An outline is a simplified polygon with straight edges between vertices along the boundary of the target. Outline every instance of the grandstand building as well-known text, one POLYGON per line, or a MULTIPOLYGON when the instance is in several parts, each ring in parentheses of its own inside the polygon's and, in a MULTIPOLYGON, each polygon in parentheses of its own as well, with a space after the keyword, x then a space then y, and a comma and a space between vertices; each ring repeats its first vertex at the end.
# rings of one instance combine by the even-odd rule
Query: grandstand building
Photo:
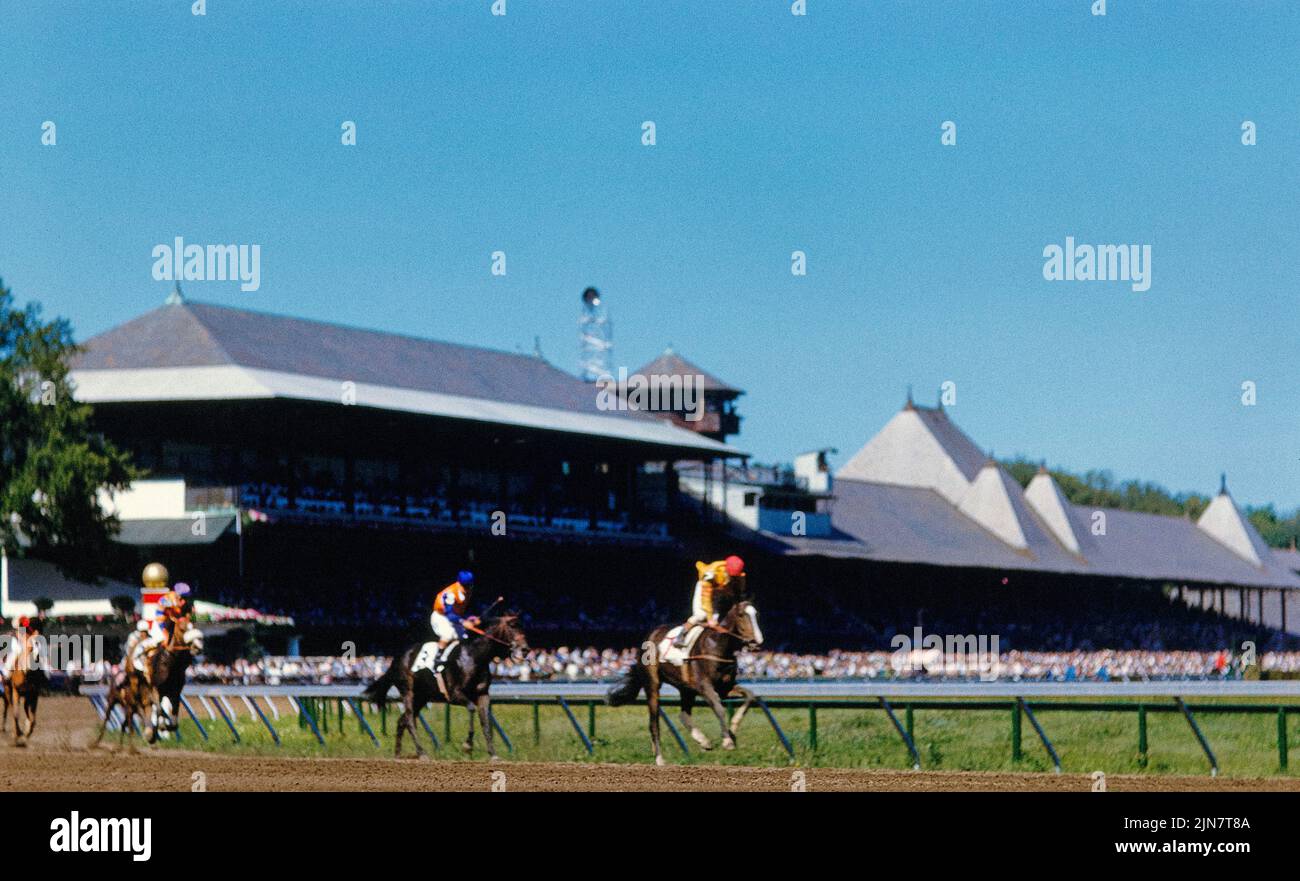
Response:
POLYGON ((119 508, 127 553, 114 575, 129 583, 145 559, 161 559, 204 598, 292 614, 302 623, 352 630, 338 635, 364 645, 366 635, 427 621, 427 601, 461 568, 474 567, 485 590, 504 592, 513 603, 567 580, 593 586, 624 566, 678 594, 694 551, 689 546, 703 526, 699 510, 679 504, 676 463, 725 461, 745 455, 720 440, 651 413, 600 409, 595 388, 540 358, 183 300, 177 293, 163 306, 86 341, 72 373, 78 399, 93 405, 95 423, 149 474, 108 505, 119 508))
POLYGON ((96 424, 149 472, 126 493, 105 500, 124 524, 110 582, 82 593, 31 562, 9 561, 0 598, 10 608, 46 595, 67 609, 102 608, 151 559, 161 560, 203 600, 294 617, 307 654, 336 654, 343 643, 382 653, 426 634, 429 602, 460 568, 477 572, 480 609, 496 598, 525 613, 533 645, 635 645, 649 626, 685 617, 697 561, 742 553, 771 645, 802 649, 887 647, 893 635, 921 626, 931 632, 999 634, 1004 650, 1080 648, 1220 648, 1249 639, 1274 648, 1300 630, 1300 555, 1268 549, 1224 488, 1197 520, 1071 505, 1045 470, 1024 489, 938 409, 908 404, 832 476, 827 449, 802 454, 790 469, 753 467, 726 439, 740 429, 734 401, 742 393, 670 351, 641 369, 642 374, 706 375, 707 423, 672 414, 600 409, 595 387, 534 357, 186 301, 175 295, 166 305, 88 340, 72 374, 78 398, 93 405, 96 424))
POLYGON ((1101 608, 1122 611, 1134 595, 1156 591, 1170 601, 1246 625, 1244 633, 1300 632, 1300 577, 1295 553, 1269 548, 1229 494, 1225 482, 1198 520, 1071 504, 1044 467, 1024 489, 1002 466, 980 450, 941 409, 916 406, 909 398, 904 407, 835 473, 833 510, 829 533, 821 536, 769 529, 753 532, 754 540, 809 577, 857 584, 859 590, 915 591, 924 596, 913 604, 947 611, 960 604, 1016 603, 1057 608, 1062 615, 1082 618, 1101 608))

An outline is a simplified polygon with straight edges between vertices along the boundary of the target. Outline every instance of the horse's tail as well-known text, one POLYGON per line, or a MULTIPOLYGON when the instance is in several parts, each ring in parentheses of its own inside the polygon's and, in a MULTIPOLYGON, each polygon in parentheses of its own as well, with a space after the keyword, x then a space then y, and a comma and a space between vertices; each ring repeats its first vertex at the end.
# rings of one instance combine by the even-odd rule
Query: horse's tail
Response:
POLYGON ((382 708, 386 703, 388 692, 391 686, 397 685, 399 681, 398 667, 401 662, 401 656, 394 659, 385 673, 363 691, 362 695, 365 700, 376 704, 382 708))
POLYGON ((611 706, 619 706, 629 704, 635 701, 645 684, 644 672, 640 664, 634 664, 619 683, 607 691, 605 698, 607 704, 611 706))

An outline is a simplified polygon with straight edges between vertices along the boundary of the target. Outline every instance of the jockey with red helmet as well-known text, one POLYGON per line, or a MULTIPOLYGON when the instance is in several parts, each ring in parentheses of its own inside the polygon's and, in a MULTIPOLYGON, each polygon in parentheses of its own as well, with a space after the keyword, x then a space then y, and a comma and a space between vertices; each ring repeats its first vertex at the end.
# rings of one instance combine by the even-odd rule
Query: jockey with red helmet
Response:
POLYGON ((745 578, 744 561, 738 556, 732 555, 723 560, 707 564, 697 561, 696 566, 698 576, 692 600, 692 614, 685 623, 674 642, 677 647, 684 647, 687 637, 693 628, 701 624, 718 625, 719 613, 715 601, 716 595, 725 592, 733 580, 745 578))
POLYGON ((26 615, 14 619, 13 628, 4 647, 3 656, 0 660, 0 678, 8 678, 12 673, 24 648, 30 621, 26 615))

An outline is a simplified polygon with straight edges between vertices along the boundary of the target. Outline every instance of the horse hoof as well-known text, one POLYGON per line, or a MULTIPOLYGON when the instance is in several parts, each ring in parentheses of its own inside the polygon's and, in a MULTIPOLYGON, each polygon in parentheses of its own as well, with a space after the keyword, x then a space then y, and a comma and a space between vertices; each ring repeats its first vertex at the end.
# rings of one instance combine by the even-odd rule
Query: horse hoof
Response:
POLYGON ((736 747, 735 741, 731 738, 727 738, 722 741, 722 746, 724 750, 734 750, 736 747))
POLYGON ((655 765, 661 767, 666 765, 666 761, 662 755, 657 755, 655 758, 655 765))
POLYGON ((472 744, 465 743, 461 745, 462 752, 468 755, 472 754, 472 744))
POLYGON ((493 754, 488 758, 489 763, 494 764, 501 762, 501 758, 497 754, 493 754))
POLYGON ((712 745, 707 736, 697 730, 692 732, 692 737, 695 741, 703 750, 708 751, 712 749, 712 745))

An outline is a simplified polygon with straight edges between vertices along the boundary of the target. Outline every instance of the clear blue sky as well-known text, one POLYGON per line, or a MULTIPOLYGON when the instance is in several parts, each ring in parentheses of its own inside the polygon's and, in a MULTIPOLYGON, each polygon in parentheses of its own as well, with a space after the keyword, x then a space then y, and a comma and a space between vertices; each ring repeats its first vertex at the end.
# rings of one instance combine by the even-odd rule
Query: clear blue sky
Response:
POLYGON ((727 3, 509 0, 506 18, 491 17, 488 2, 209 2, 206 18, 179 2, 0 2, 0 274, 22 300, 37 298, 86 337, 161 304, 170 285, 151 279, 151 248, 180 234, 193 243, 260 243, 262 289, 244 294, 235 283, 191 283, 192 298, 507 349, 531 350, 534 334, 553 363, 576 369, 578 292, 593 283, 607 295, 615 327, 615 363, 636 368, 669 344, 746 392, 741 447, 768 461, 824 444, 839 447, 841 463, 895 413, 910 382, 924 403, 946 379, 958 383, 953 417, 981 446, 1078 470, 1101 467, 1182 490, 1214 491, 1221 469, 1240 502, 1300 505, 1300 319, 1295 264, 1300 251, 1300 5, 1292 2, 1110 2, 1106 18, 1089 15, 1090 0, 961 3, 809 0, 807 17, 790 16, 788 0, 727 3), (1045 282, 1042 249, 1070 234, 1080 242, 1152 245, 1153 285, 1143 294, 1122 283, 1045 282), (507 251, 508 276, 489 275, 490 253, 507 251), (790 252, 808 252, 808 276, 791 276, 790 252), (358 146, 339 145, 342 121, 357 121, 358 146), (958 146, 940 146, 942 121, 958 123, 958 146), (57 123, 57 147, 40 146, 42 121, 57 123), (1242 407, 1240 384, 1258 383, 1258 405, 1242 407), (1258 146, 1240 145, 1245 119, 1258 124, 1258 146), (657 146, 640 145, 642 121, 657 123, 657 146))

